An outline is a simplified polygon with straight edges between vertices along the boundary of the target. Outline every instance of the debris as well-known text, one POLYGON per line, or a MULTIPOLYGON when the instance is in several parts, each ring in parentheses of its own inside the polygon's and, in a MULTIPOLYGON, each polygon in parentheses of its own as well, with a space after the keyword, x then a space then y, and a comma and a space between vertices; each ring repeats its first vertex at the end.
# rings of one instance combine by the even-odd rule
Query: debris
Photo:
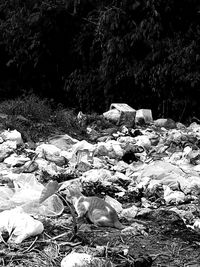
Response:
POLYGON ((110 105, 110 110, 102 114, 106 119, 110 120, 115 123, 119 125, 124 125, 129 127, 133 127, 134 125, 136 110, 135 110, 128 105, 123 103, 114 103, 110 105))
MULTIPOLYGON (((82 253, 72 252, 71 253, 64 257, 61 262, 61 267, 84 267, 89 266, 93 267, 98 266, 103 266, 104 260, 98 258, 93 256, 86 253, 82 253)), ((112 267, 112 265, 108 265, 110 266, 112 267)))
POLYGON ((142 122, 146 124, 153 122, 152 113, 153 112, 149 109, 140 109, 136 111, 136 113, 135 122, 140 124, 142 122))
POLYGON ((43 232, 44 228, 43 224, 39 221, 34 219, 20 208, 14 208, 16 209, 7 210, 0 213, 0 236, 2 233, 2 231, 7 231, 9 235, 8 241, 6 242, 13 243, 20 243, 28 237, 37 235, 43 232))
POLYGON ((42 144, 36 148, 35 153, 38 154, 38 158, 42 158, 52 162, 56 163, 56 165, 61 166, 65 164, 65 159, 62 155, 61 157, 61 150, 55 146, 50 144, 42 144))
POLYGON ((161 119, 158 119, 154 121, 154 125, 161 128, 162 127, 166 128, 167 129, 172 129, 176 128, 176 123, 171 119, 159 118, 161 119))
POLYGON ((1 137, 6 141, 11 141, 16 143, 16 145, 23 144, 23 142, 22 138, 21 133, 16 130, 11 131, 7 130, 6 130, 0 134, 1 137))

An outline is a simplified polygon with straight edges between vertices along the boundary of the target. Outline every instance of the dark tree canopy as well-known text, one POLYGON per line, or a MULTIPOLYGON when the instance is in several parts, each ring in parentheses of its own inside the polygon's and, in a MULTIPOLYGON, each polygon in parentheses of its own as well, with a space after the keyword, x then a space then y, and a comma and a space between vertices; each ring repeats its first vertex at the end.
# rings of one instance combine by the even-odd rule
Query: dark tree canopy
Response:
POLYGON ((93 0, 5 0, 0 5, 0 70, 1 74, 0 89, 0 98, 5 99, 32 92, 44 97, 53 98, 69 107, 74 107, 85 112, 101 112, 106 110, 112 102, 125 102, 136 109, 143 108, 151 108, 156 116, 169 116, 177 120, 184 120, 190 115, 198 116, 200 109, 198 102, 200 94, 200 5, 198 0, 131 0, 115 1, 107 0, 103 1, 93 0))

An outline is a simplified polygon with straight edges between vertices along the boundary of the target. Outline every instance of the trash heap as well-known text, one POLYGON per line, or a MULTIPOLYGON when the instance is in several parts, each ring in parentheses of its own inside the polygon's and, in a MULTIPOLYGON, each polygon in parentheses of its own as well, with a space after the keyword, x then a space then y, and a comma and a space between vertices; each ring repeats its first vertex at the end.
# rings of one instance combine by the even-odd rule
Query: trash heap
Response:
MULTIPOLYGON (((64 214, 64 204, 61 198, 55 193, 67 188, 71 183, 76 184, 83 190, 90 189, 95 194, 101 195, 100 189, 104 190, 104 197, 116 210, 120 218, 127 221, 127 227, 121 231, 125 235, 133 234, 139 231, 147 234, 143 225, 136 226, 133 220, 139 216, 147 214, 157 210, 166 208, 178 214, 189 228, 198 230, 200 226, 199 210, 200 178, 200 124, 193 123, 187 127, 181 123, 177 123, 172 120, 164 118, 153 120, 151 110, 145 109, 135 110, 127 104, 111 104, 111 109, 103 114, 104 119, 112 122, 114 127, 98 131, 95 123, 87 126, 88 140, 77 140, 66 134, 50 137, 46 143, 37 143, 35 149, 29 147, 28 143, 23 142, 21 135, 18 131, 3 130, 0 134, 0 223, 1 240, 4 242, 2 235, 6 231, 9 236, 7 242, 14 243, 21 243, 28 237, 41 234, 45 228, 40 217, 54 217, 64 214), (58 187, 48 185, 53 181, 57 181, 58 187)), ((61 266, 75 266, 68 263, 77 259, 76 266, 80 266, 86 260, 92 261, 94 257, 88 254, 78 255, 74 252, 62 260, 61 266)))

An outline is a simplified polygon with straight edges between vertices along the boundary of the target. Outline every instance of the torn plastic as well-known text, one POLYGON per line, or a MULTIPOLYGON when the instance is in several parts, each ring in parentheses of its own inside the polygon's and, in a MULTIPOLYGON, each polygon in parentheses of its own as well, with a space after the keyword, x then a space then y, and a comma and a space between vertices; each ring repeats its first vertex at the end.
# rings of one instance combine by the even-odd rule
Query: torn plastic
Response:
POLYGON ((9 237, 7 241, 9 243, 20 243, 25 239, 31 236, 34 236, 39 234, 43 232, 44 228, 43 223, 37 220, 36 220, 26 213, 19 207, 14 209, 4 211, 0 213, 0 238, 1 238, 0 242, 2 241, 3 237, 2 236, 3 232, 7 232, 9 237))
POLYGON ((42 184, 39 183, 33 174, 12 174, 15 178, 13 180, 14 188, 10 188, 6 186, 0 186, 0 211, 7 210, 20 206, 22 210, 31 215, 55 216, 60 215, 63 211, 64 207, 62 201, 58 196, 54 194, 56 191, 55 189, 48 191, 46 188, 46 196, 44 196, 45 188, 42 184), (40 201, 43 196, 44 200, 40 201))

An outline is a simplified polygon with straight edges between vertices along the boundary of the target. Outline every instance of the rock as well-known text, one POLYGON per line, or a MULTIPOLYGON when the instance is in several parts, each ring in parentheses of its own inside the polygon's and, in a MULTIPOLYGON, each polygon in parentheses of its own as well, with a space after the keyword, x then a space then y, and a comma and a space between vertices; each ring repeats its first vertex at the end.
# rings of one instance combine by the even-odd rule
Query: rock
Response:
POLYGON ((42 158, 55 163, 56 165, 61 166, 65 164, 65 159, 62 155, 61 157, 61 150, 55 146, 50 144, 43 144, 41 145, 40 145, 36 148, 35 153, 38 154, 38 158, 42 158))
POLYGON ((152 113, 153 112, 149 109, 139 109, 141 110, 137 110, 136 113, 135 121, 136 123, 140 123, 141 121, 145 123, 149 123, 153 122, 152 113))
POLYGON ((154 125, 158 127, 163 127, 167 129, 172 129, 176 128, 176 123, 171 119, 159 118, 161 119, 158 119, 154 121, 154 125))
POLYGON ((82 253, 72 252, 71 253, 64 257, 61 262, 61 267, 84 267, 89 266, 94 267, 99 266, 103 266, 103 264, 104 260, 102 260, 96 257, 93 257, 93 256, 86 253, 82 253))

